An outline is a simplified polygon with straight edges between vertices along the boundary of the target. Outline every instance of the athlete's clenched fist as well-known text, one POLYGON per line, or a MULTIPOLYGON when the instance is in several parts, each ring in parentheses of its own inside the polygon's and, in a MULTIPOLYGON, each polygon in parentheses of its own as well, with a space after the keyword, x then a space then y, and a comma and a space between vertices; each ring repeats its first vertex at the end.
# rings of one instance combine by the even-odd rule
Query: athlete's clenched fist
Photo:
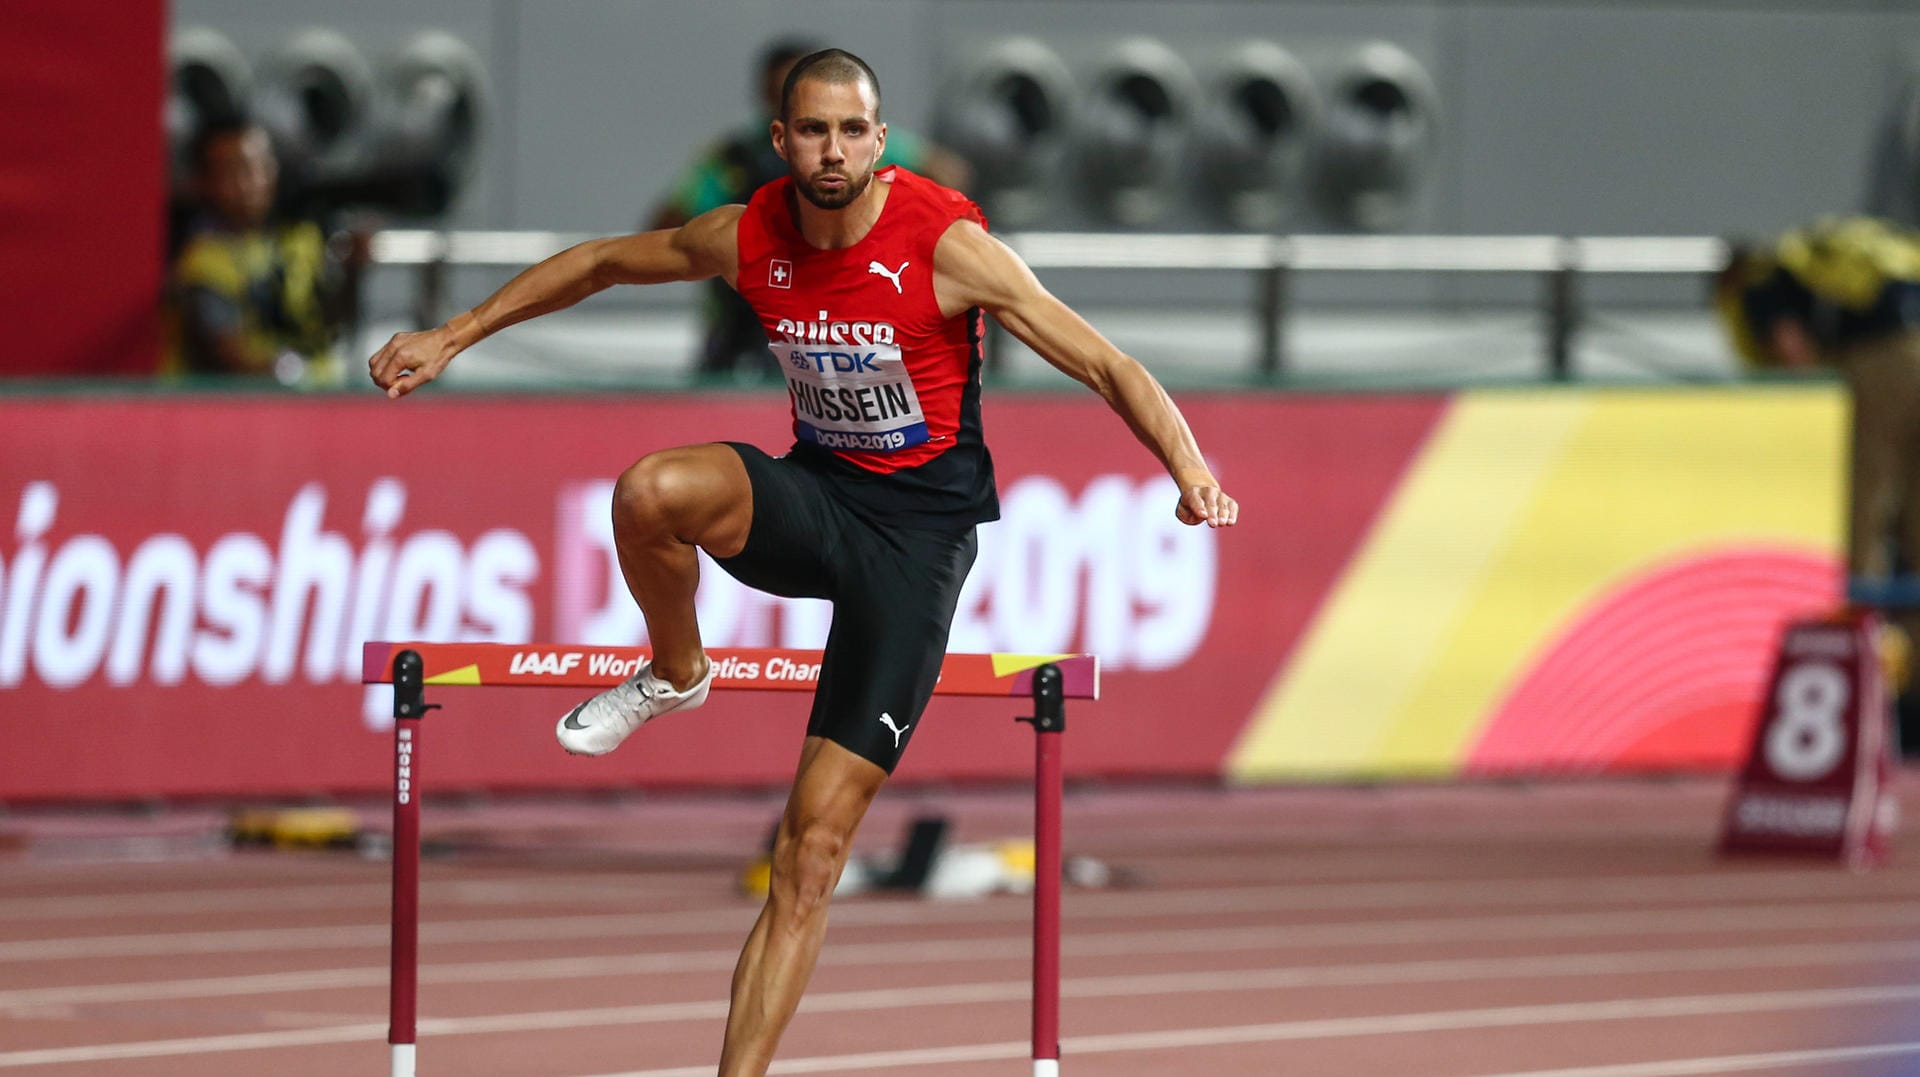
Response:
POLYGON ((1198 483, 1185 487, 1176 510, 1176 517, 1184 524, 1195 526, 1203 522, 1215 528, 1233 526, 1237 521, 1238 503, 1218 486, 1210 483, 1198 483))
POLYGON ((389 399, 396 399, 435 379, 459 351, 450 329, 444 326, 420 332, 405 332, 397 334, 369 359, 369 373, 374 383, 385 391, 389 399))

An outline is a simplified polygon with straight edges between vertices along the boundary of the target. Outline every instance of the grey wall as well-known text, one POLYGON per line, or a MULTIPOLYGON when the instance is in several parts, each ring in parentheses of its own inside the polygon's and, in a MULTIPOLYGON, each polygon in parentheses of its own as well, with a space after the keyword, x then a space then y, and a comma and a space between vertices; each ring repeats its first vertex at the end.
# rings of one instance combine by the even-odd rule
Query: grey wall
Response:
POLYGON ((760 43, 778 33, 804 32, 848 46, 876 63, 886 85, 890 121, 923 128, 952 50, 986 37, 1026 32, 1070 48, 1075 38, 1129 32, 1162 35, 1171 41, 1260 35, 1286 42, 1369 35, 1394 41, 1427 65, 1442 95, 1441 155, 1414 227, 1459 232, 1695 233, 1773 229, 1821 212, 1852 208, 1860 195, 1873 119, 1890 94, 1901 50, 1920 46, 1920 11, 1912 2, 1724 1, 1604 3, 1536 2, 1121 2, 1117 0, 727 0, 576 3, 342 0, 318 10, 294 0, 175 0, 174 23, 220 28, 253 53, 297 27, 316 24, 337 28, 375 57, 418 29, 440 26, 462 37, 489 61, 492 116, 484 165, 458 207, 455 223, 477 227, 615 229, 631 224, 704 140, 747 114, 747 70, 760 43))
MULTIPOLYGON (((749 115, 749 68, 761 42, 798 31, 851 48, 873 62, 885 83, 889 121, 924 130, 945 72, 958 50, 989 37, 1030 32, 1071 53, 1075 40, 1126 33, 1155 34, 1173 43, 1267 36, 1286 44, 1361 37, 1390 39, 1427 66, 1441 97, 1439 153, 1409 228, 1461 233, 1674 234, 1766 232, 1860 204, 1873 129, 1906 57, 1920 51, 1920 5, 1913 0, 1550 0, 1305 3, 1286 0, 732 0, 560 3, 529 0, 415 0, 403 6, 369 0, 343 0, 319 10, 295 0, 174 0, 174 25, 212 25, 256 53, 297 27, 316 24, 338 29, 375 57, 424 27, 445 27, 486 56, 490 71, 490 122, 482 166, 450 218, 453 226, 608 231, 631 229, 702 143, 749 115)), ((1344 281, 1329 287, 1340 295, 1491 296, 1483 284, 1344 281)), ((1218 295, 1222 283, 1191 275, 1155 285, 1155 296, 1178 301, 1218 295)), ((1173 229, 1204 224, 1188 209, 1165 223, 1173 229)), ((1515 283, 1514 298, 1531 297, 1531 283, 1515 283)))
POLYGON ((529 5, 516 21, 519 123, 499 133, 516 178, 509 219, 512 226, 590 229, 629 228, 671 183, 678 168, 718 133, 747 121, 753 113, 750 72, 764 41, 796 32, 839 43, 872 61, 882 74, 888 118, 914 125, 923 121, 931 105, 932 83, 923 76, 936 57, 928 4, 893 0, 814 0, 776 5, 735 1, 693 4, 654 2, 529 5))
POLYGON ((1865 163, 1874 120, 1891 91, 1898 21, 1888 11, 1849 11, 1809 4, 1800 9, 1620 5, 1615 9, 1501 5, 1466 6, 1457 11, 1459 48, 1448 52, 1449 115, 1456 135, 1442 202, 1443 226, 1468 231, 1570 231, 1594 233, 1714 233, 1786 226, 1814 213, 1852 208, 1864 189, 1865 163))

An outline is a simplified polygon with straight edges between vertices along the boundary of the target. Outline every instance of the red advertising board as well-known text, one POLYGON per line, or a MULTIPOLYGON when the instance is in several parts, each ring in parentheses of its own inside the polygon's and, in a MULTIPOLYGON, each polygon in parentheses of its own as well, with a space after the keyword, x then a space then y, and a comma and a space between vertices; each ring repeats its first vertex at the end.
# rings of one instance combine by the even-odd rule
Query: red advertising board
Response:
POLYGON ((1888 717, 1871 616, 1858 615, 1826 620, 1796 622, 1785 629, 1747 763, 1741 771, 1724 823, 1722 850, 1731 853, 1791 853, 1832 858, 1856 867, 1872 865, 1886 856, 1894 806, 1888 787, 1890 756, 1886 732, 1888 717))
MULTIPOLYGON (((541 639, 614 647, 644 644, 644 629, 613 565, 607 507, 612 480, 640 454, 678 444, 733 437, 777 451, 790 440, 778 395, 504 399, 439 394, 392 402, 377 398, 184 397, 7 399, 0 409, 0 799, 43 799, 377 791, 390 779, 390 690, 359 685, 364 641, 517 642, 541 639)), ((1170 482, 1110 411, 1092 395, 988 396, 985 418, 998 469, 1004 519, 986 528, 949 645, 955 652, 1100 655, 1101 701, 1075 705, 1070 772, 1211 776, 1448 401, 1444 397, 1286 398, 1222 394, 1181 400, 1220 477, 1243 504, 1242 525, 1226 532, 1178 525, 1170 482)), ((436 788, 577 788, 651 784, 766 784, 789 779, 808 707, 798 693, 740 693, 648 728, 647 736, 606 759, 575 760, 552 743, 551 727, 578 690, 436 687, 436 788)), ((1006 700, 937 700, 899 778, 1019 777, 1030 772, 1031 741, 1006 700)), ((711 647, 819 647, 828 624, 825 606, 749 592, 709 565, 698 597, 704 635, 711 647)))

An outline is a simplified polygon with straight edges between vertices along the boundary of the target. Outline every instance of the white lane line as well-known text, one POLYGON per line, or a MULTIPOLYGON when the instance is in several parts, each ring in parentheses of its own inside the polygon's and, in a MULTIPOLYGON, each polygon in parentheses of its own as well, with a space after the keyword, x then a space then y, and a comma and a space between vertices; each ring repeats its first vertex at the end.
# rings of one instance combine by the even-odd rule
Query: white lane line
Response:
POLYGON ((1771 901, 1802 897, 1841 898, 1879 896, 1863 890, 1857 877, 1801 872, 1775 872, 1762 875, 1637 876, 1490 879, 1196 888, 1192 890, 1076 893, 1068 895, 1069 911, 1075 916, 1289 910, 1293 911, 1402 908, 1549 905, 1570 903, 1674 905, 1692 901, 1716 902, 1760 895, 1771 901))
MULTIPOLYGON (((1425 917, 1394 921, 1315 923, 1266 926, 1089 933, 1076 927, 1077 916, 1069 919, 1068 947, 1080 953, 1130 952, 1144 933, 1161 940, 1187 940, 1204 949, 1214 939, 1228 949, 1336 944, 1364 945, 1430 941, 1434 938, 1524 938, 1756 928, 1789 930, 1835 926, 1896 926, 1920 923, 1920 906, 1910 901, 1792 905, 1756 904, 1687 909, 1653 908, 1620 912, 1505 914, 1483 917, 1425 917), (1103 950, 1102 939, 1118 944, 1103 950)), ((184 953, 261 952, 387 946, 388 924, 341 928, 317 928, 38 940, 0 944, 0 959, 19 961, 184 953)), ((656 916, 616 915, 441 922, 421 926, 422 942, 460 944, 644 937, 684 933, 668 929, 680 913, 656 916)), ((1028 920, 1025 904, 1007 903, 1006 923, 1028 920)), ((740 909, 731 929, 744 932, 753 909, 740 909)), ((837 924, 847 926, 854 918, 840 917, 837 924)), ((895 944, 870 944, 882 950, 895 944)))
MULTIPOLYGON (((1187 993, 1209 990, 1214 983, 1233 983, 1237 989, 1475 980, 1524 975, 1543 977, 1889 963, 1920 959, 1920 938, 1854 943, 1791 944, 1723 950, 1697 949, 1389 962, 1363 962, 1222 973, 1164 974, 1148 978, 1115 976, 1066 980, 1063 990, 1098 994, 1088 984, 1148 983, 1152 992, 1187 993)), ((388 981, 385 966, 369 967, 118 984, 82 985, 0 992, 0 1010, 27 1011, 50 1007, 379 987, 388 981)), ((483 983, 547 981, 725 969, 738 957, 730 949, 666 954, 423 965, 418 975, 421 983, 483 983)), ((827 965, 881 966, 955 960, 970 953, 990 960, 1021 957, 1024 938, 828 947, 821 961, 827 965)), ((1141 942, 1137 953, 1185 953, 1176 939, 1172 945, 1141 942)), ((1206 937, 1202 952, 1219 950, 1214 937, 1206 937)))
POLYGON ((386 900, 391 891, 390 885, 370 882, 273 887, 225 888, 201 890, 172 890, 160 892, 0 899, 0 921, 26 919, 66 919, 279 910, 284 909, 364 908, 386 900))
MULTIPOLYGON (((289 909, 357 909, 384 908, 391 894, 391 883, 385 880, 355 883, 323 883, 277 886, 227 886, 166 891, 0 899, 0 921, 202 914, 212 912, 277 912, 289 909)), ((634 876, 632 883, 608 884, 604 873, 576 876, 577 882, 569 882, 565 876, 543 878, 542 883, 474 880, 429 881, 422 884, 422 899, 433 904, 563 904, 591 897, 620 902, 692 892, 690 880, 711 878, 711 873, 676 873, 674 880, 664 880, 657 871, 634 876)))
MULTIPOLYGON (((1920 986, 1902 986, 1732 995, 1690 996, 1308 1020, 1253 1025, 1063 1038, 1061 1046, 1063 1060, 1092 1055, 1246 1044, 1539 1025, 1702 1016, 1801 1009, 1826 1009, 1920 999, 1920 986)), ((775 1062, 768 1070, 769 1075, 899 1068, 957 1062, 1026 1058, 1032 1049, 1029 1040, 794 1059, 775 1062)), ((701 1077, 712 1072, 711 1064, 598 1075, 602 1077, 701 1077)))
MULTIPOLYGON (((277 952, 387 946, 391 925, 383 922, 356 925, 300 928, 296 927, 34 939, 0 943, 0 961, 17 962, 179 954, 277 952)), ((744 931, 757 910, 744 907, 734 911, 730 922, 722 924, 706 910, 658 914, 608 914, 560 917, 527 917, 462 921, 452 920, 421 924, 421 941, 448 942, 500 942, 600 937, 627 937, 744 931)))
POLYGON ((384 1042, 388 1029, 385 1021, 312 1029, 209 1036, 170 1040, 142 1041, 95 1046, 41 1049, 0 1053, 0 1068, 130 1059, 364 1042, 384 1042))
MULTIPOLYGON (((1831 1007, 1920 998, 1920 984, 1810 991, 1629 1000, 1287 1022, 1234 1029, 1186 1030, 1077 1039, 1076 1053, 1272 1040, 1384 1034, 1464 1028, 1740 1012, 1762 1009, 1831 1007), (1208 1039, 1224 1034, 1243 1038, 1208 1039), (1101 1047, 1095 1044, 1142 1044, 1101 1047)), ((342 1026, 32 1050, 0 1053, 0 1068, 292 1047, 384 1037, 384 1024, 359 1023, 342 1026)), ((727 1000, 716 1000, 420 1020, 419 1033, 422 1039, 722 1018, 727 1012, 727 1000)), ((1022 1001, 1028 997, 1029 981, 965 983, 917 989, 821 993, 801 1000, 802 1012, 865 1012, 923 1006, 1022 1001)), ((1075 998, 1259 989, 1281 985, 1291 970, 1091 978, 1070 980, 1062 989, 1075 998)), ((836 1058, 822 1068, 877 1068, 899 1061, 902 1051, 836 1058), (885 1058, 865 1064, 849 1063, 848 1058, 885 1058)))
POLYGON ((1489 1077, 1712 1077, 1719 1074, 1920 1054, 1920 1042, 1903 1042, 1689 1059, 1506 1073, 1489 1077))
MULTIPOLYGON (((1269 886, 1068 894, 1066 912, 1071 921, 1165 915, 1194 915, 1244 912, 1419 908, 1459 901, 1461 907, 1580 903, 1629 905, 1653 901, 1667 907, 1686 901, 1718 902, 1760 890, 1772 900, 1797 897, 1843 897, 1860 892, 1850 877, 1785 872, 1701 877, 1682 880, 1630 876, 1592 878, 1269 886)), ((225 953, 384 946, 387 928, 382 924, 37 938, 0 943, 0 962, 193 953, 225 953)), ((540 918, 545 928, 527 927, 527 918, 448 921, 424 926, 422 931, 455 930, 472 941, 502 941, 612 934, 655 937, 738 931, 758 910, 743 903, 656 913, 622 913, 540 918)), ((1015 923, 1027 917, 1025 902, 925 903, 851 901, 836 904, 835 921, 843 926, 944 923, 1015 923)))
MULTIPOLYGON (((1521 905, 1574 898, 1596 902, 1697 899, 1703 900, 1761 892, 1770 897, 1871 895, 1859 877, 1791 870, 1765 870, 1690 875, 1529 876, 1501 878, 1260 882, 1146 891, 1076 892, 1067 895, 1075 910, 1091 914, 1110 909, 1132 912, 1161 901, 1173 904, 1178 912, 1196 911, 1200 894, 1216 909, 1389 907, 1451 901, 1521 905)), ((201 914, 212 912, 278 912, 290 909, 385 909, 391 884, 381 881, 56 897, 0 899, 0 923, 10 920, 201 914)), ((684 882, 663 883, 655 872, 610 884, 603 875, 554 876, 533 883, 514 880, 436 880, 423 883, 423 900, 430 906, 513 904, 560 905, 595 900, 622 902, 693 892, 684 882)), ((836 910, 870 908, 877 917, 887 917, 892 903, 867 906, 842 901, 836 910)), ((949 905, 931 907, 965 918, 971 906, 949 905)), ((1877 890, 1897 889, 1883 873, 1876 874, 1877 890)), ((916 906, 914 915, 924 919, 928 906, 916 906)))

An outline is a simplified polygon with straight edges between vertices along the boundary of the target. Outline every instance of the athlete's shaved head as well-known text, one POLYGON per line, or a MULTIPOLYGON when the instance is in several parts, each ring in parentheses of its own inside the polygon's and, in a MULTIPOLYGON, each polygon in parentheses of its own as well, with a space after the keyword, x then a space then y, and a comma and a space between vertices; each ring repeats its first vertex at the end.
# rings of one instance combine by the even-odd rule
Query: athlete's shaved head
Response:
POLYGON ((869 65, 856 55, 838 48, 829 48, 807 54, 796 61, 787 76, 780 98, 779 118, 785 121, 788 117, 789 108, 796 86, 803 80, 811 79, 825 82, 831 85, 841 85, 864 81, 873 93, 875 120, 879 118, 881 94, 877 77, 869 65))

